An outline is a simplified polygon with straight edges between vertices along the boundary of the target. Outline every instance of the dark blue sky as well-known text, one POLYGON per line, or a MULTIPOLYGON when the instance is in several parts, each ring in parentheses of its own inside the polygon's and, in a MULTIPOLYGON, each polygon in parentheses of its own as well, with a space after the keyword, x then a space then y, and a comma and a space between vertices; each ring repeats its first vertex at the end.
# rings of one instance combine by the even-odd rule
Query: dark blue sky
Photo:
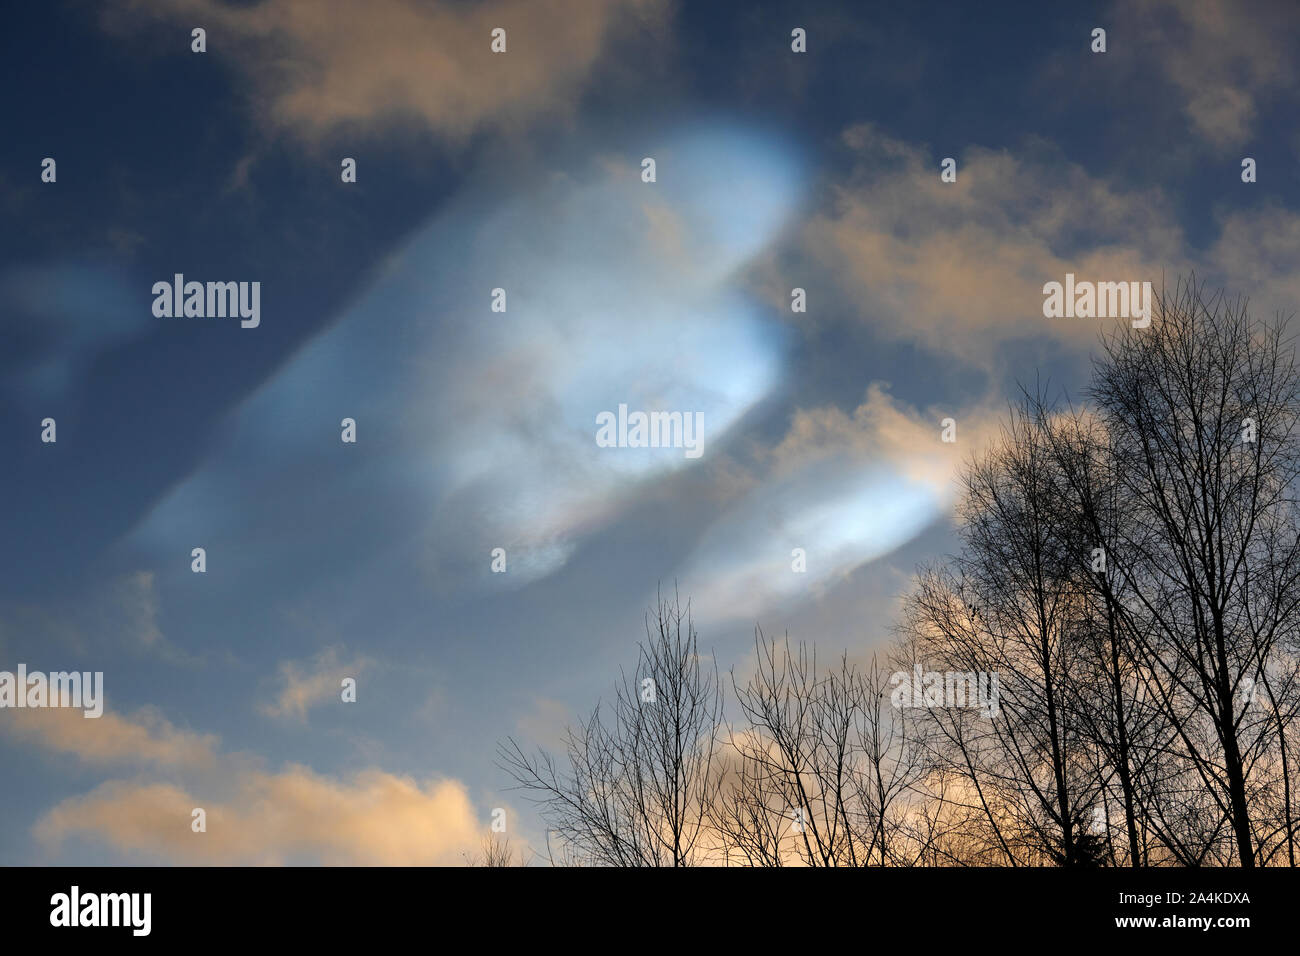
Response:
POLYGON ((1075 391, 1103 321, 1044 319, 1040 287, 1070 271, 1095 280, 1171 282, 1191 271, 1274 312, 1300 299, 1300 139, 1294 90, 1300 16, 1285 3, 953 4, 573 2, 138 2, 26 4, 9 13, 1 44, 11 80, 0 163, 0 415, 0 669, 103 670, 110 714, 83 725, 0 710, 0 862, 456 861, 497 805, 509 807, 524 840, 538 831, 492 764, 497 741, 510 734, 553 746, 558 728, 590 707, 631 659, 658 582, 678 581, 722 667, 743 670, 753 624, 861 655, 882 644, 916 563, 948 551, 953 469, 991 435, 1017 382, 1041 377, 1075 391), (705 454, 596 448, 593 414, 625 404, 703 411, 705 454), (179 272, 196 281, 260 281, 262 322, 153 316, 151 287, 179 272), (303 821, 283 833, 258 808, 278 793, 303 821), (213 806, 226 826, 190 840, 190 807, 213 806), (339 701, 339 677, 358 676, 358 703, 339 701), (943 417, 959 422, 956 447, 938 442, 943 417), (341 418, 358 420, 357 444, 339 442, 341 418), (507 53, 489 51, 492 26, 508 29, 507 53), (506 548, 509 571, 489 572, 491 548, 506 548), (340 182, 341 157, 357 159, 358 182, 340 182), (957 158, 957 183, 940 182, 941 158, 957 158), (190 550, 207 548, 208 572, 191 573, 190 550), (790 312, 791 288, 807 290, 808 313, 790 312), (792 28, 807 29, 807 54, 790 51, 792 28), (1242 157, 1257 160, 1258 183, 1241 182, 1242 157), (791 572, 791 549, 808 551, 808 573, 791 572), (207 53, 190 52, 194 26, 207 29, 207 53), (657 182, 640 181, 642 157, 657 159, 657 182), (1092 28, 1107 29, 1107 52, 1090 52, 1092 28), (505 314, 488 308, 494 287, 509 293, 505 314), (58 443, 40 442, 45 417, 57 420, 58 443), (57 160, 57 183, 40 181, 43 158, 57 160))

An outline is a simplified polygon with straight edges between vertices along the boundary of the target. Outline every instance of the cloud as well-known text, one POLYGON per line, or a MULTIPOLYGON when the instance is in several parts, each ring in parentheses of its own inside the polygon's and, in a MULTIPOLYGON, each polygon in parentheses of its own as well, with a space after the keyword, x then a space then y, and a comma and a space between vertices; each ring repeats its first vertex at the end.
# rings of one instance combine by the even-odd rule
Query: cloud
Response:
POLYGON ((536 192, 473 189, 416 235, 329 331, 304 347, 275 378, 244 402, 229 425, 230 442, 158 504, 138 532, 142 541, 204 540, 223 553, 233 574, 290 562, 354 574, 359 562, 383 549, 415 548, 431 579, 446 589, 491 579, 494 587, 521 585, 562 567, 582 538, 610 521, 649 481, 695 465, 679 448, 601 448, 595 444, 597 415, 619 407, 703 414, 703 457, 780 381, 784 331, 734 285, 737 271, 776 238, 799 199, 798 163, 780 146, 743 130, 714 123, 655 138, 659 182, 643 184, 636 160, 602 158, 582 167, 542 176, 536 192), (488 556, 496 546, 507 550, 509 575, 490 576, 488 556), (359 423, 356 446, 340 444, 338 424, 346 416, 359 423), (494 287, 507 291, 505 313, 488 307, 494 287))
MULTIPOLYGON (((1201 279, 1255 299, 1270 308, 1293 312, 1299 290, 1293 267, 1300 216, 1281 207, 1220 209, 1213 218, 1219 234, 1205 244, 1190 244, 1168 195, 1158 189, 1124 190, 1070 162, 1048 143, 1029 139, 1017 152, 970 147, 958 159, 957 182, 941 183, 937 158, 866 123, 846 129, 842 137, 853 158, 852 172, 829 186, 830 202, 808 223, 797 245, 806 265, 827 275, 841 296, 840 308, 822 310, 833 322, 846 313, 887 340, 916 342, 946 358, 957 358, 990 371, 1004 371, 1017 341, 1048 342, 1082 361, 1102 330, 1124 319, 1050 319, 1043 317, 1043 285, 1072 273, 1082 281, 1152 281, 1155 291, 1194 271, 1201 279)), ((770 295, 780 285, 771 273, 764 279, 770 295)))
POLYGON ((139 308, 138 297, 123 276, 101 266, 64 261, 10 267, 0 274, 0 300, 6 304, 0 315, 0 332, 13 346, 0 355, 0 382, 11 387, 15 396, 37 401, 53 398, 75 385, 96 354, 145 332, 149 314, 139 308))
POLYGON ((1300 215, 1276 205, 1266 205, 1258 209, 1240 210, 1221 210, 1216 216, 1219 235, 1206 253, 1204 271, 1232 293, 1250 295, 1254 313, 1292 315, 1300 310, 1300 271, 1294 267, 1300 259, 1300 215))
POLYGON ((123 578, 120 585, 119 596, 127 622, 128 632, 147 648, 160 647, 165 641, 158 624, 158 604, 155 586, 155 575, 149 571, 137 571, 123 578))
POLYGON ((188 43, 188 28, 201 25, 207 32, 208 57, 232 63, 248 82, 257 117, 267 128, 282 129, 312 141, 337 131, 369 131, 401 123, 416 123, 458 142, 485 125, 507 126, 567 115, 616 30, 635 30, 641 44, 662 26, 668 5, 662 0, 493 0, 473 4, 383 0, 274 0, 238 5, 206 0, 122 0, 104 15, 105 27, 116 32, 134 32, 160 20, 187 28, 182 41, 171 31, 172 42, 188 43), (493 54, 490 47, 492 29, 507 29, 507 53, 493 54))
POLYGON ((16 739, 29 742, 56 753, 71 754, 86 764, 98 766, 152 766, 166 768, 205 768, 215 766, 218 740, 215 736, 197 734, 177 728, 155 711, 143 709, 128 717, 106 710, 100 718, 86 718, 80 709, 60 708, 25 709, 7 710, 0 721, 0 727, 16 739))
POLYGON ((342 681, 345 677, 356 678, 373 663, 362 657, 355 657, 345 663, 340 658, 340 648, 330 647, 322 650, 307 662, 284 661, 279 666, 279 689, 273 701, 262 705, 260 709, 265 714, 272 717, 305 720, 308 711, 314 706, 329 700, 340 700, 342 681))
POLYGON ((1292 2, 1254 3, 1248 6, 1223 0, 1202 0, 1191 4, 1168 0, 1127 0, 1116 4, 1110 42, 1143 46, 1143 67, 1155 66, 1180 94, 1183 114, 1194 132, 1220 151, 1244 146, 1254 134, 1263 101, 1278 93, 1290 93, 1295 87, 1294 53, 1299 36, 1292 2))
POLYGON ((173 863, 221 864, 424 865, 460 863, 477 849, 488 824, 475 810, 465 785, 453 779, 433 778, 423 781, 366 767, 344 778, 324 775, 296 763, 269 772, 254 755, 218 752, 218 738, 180 730, 154 711, 142 710, 129 717, 107 713, 99 719, 85 719, 79 711, 56 709, 6 710, 0 729, 52 752, 73 755, 87 765, 109 769, 138 769, 145 775, 131 780, 108 780, 84 795, 63 800, 40 817, 33 831, 52 853, 71 837, 92 839, 125 853, 173 863), (207 812, 207 833, 191 832, 191 811, 198 806, 207 812), (148 771, 164 774, 166 779, 148 779, 148 771))
POLYGON ((1080 279, 1153 280, 1183 261, 1183 237, 1167 199, 1158 191, 1126 192, 1090 175, 1043 142, 1030 142, 1020 154, 971 146, 959 157, 956 183, 940 181, 938 160, 921 147, 894 139, 868 124, 849 128, 842 136, 855 161, 851 174, 831 186, 832 201, 805 228, 801 247, 808 260, 831 273, 858 317, 887 338, 916 341, 937 352, 991 365, 1010 337, 1046 337, 1082 347, 1095 341, 1101 321, 1047 319, 1042 315, 1043 285, 1073 271, 1080 279))
MULTIPOLYGON (((847 174, 827 184, 827 200, 798 237, 794 259, 809 286, 826 276, 838 300, 807 313, 810 326, 861 322, 884 343, 914 342, 935 354, 926 358, 934 369, 967 362, 988 373, 989 387, 1021 372, 1013 365, 1028 353, 1035 366, 1053 352, 1081 374, 1100 331, 1117 320, 1045 319, 1042 286, 1073 272, 1079 279, 1152 282, 1156 290, 1194 272, 1204 282, 1250 297, 1258 314, 1294 313, 1300 294, 1294 263, 1300 252, 1300 215, 1276 205, 1215 210, 1211 242, 1191 245, 1169 198, 1159 189, 1125 190, 1065 159, 1053 145, 1030 138, 1016 151, 970 147, 959 157, 957 182, 942 183, 936 155, 862 123, 842 133, 853 164, 847 174)), ((990 395, 918 414, 873 385, 864 403, 850 414, 834 406, 800 410, 750 489, 703 536, 681 576, 695 592, 709 594, 723 616, 752 616, 762 607, 819 594, 861 564, 891 552, 952 508, 953 478, 964 457, 937 443, 938 419, 952 414, 967 452, 992 436, 1005 409, 990 395), (808 572, 793 573, 791 550, 805 548, 808 572)), ((761 279, 769 299, 785 304, 791 282, 780 275, 786 266, 772 262, 761 279)))
POLYGON ((696 593, 709 596, 701 611, 710 620, 751 619, 777 604, 817 596, 861 564, 885 556, 949 513, 957 490, 955 479, 961 465, 995 433, 999 407, 992 403, 974 405, 962 410, 932 408, 922 412, 899 403, 877 382, 851 415, 834 406, 797 411, 784 438, 763 457, 761 479, 707 530, 678 576, 696 593), (953 416, 957 424, 956 443, 941 441, 942 419, 953 416), (794 570, 794 549, 802 549, 807 565, 803 572, 794 570))
POLYGON ((516 729, 521 736, 543 747, 559 750, 563 749, 567 741, 568 730, 575 722, 572 712, 569 706, 563 702, 548 698, 538 697, 533 700, 531 710, 520 717, 516 724, 516 729))
POLYGON ((109 781, 84 796, 63 801, 43 815, 35 827, 35 836, 51 850, 70 837, 88 837, 123 852, 176 863, 212 865, 374 865, 405 866, 458 864, 477 849, 488 824, 477 817, 465 787, 455 780, 418 781, 376 770, 365 770, 346 780, 323 776, 303 766, 291 765, 276 774, 250 770, 236 775, 224 794, 165 783, 109 781), (204 808, 207 832, 191 832, 192 809, 204 808))
MULTIPOLYGON (((82 658, 99 657, 97 668, 109 662, 102 655, 125 652, 188 667, 200 666, 215 650, 208 648, 200 655, 192 654, 169 640, 162 630, 159 592, 155 571, 142 569, 99 578, 84 589, 39 602, 0 601, 0 629, 8 629, 22 641, 10 653, 31 662, 33 655, 44 658, 57 651, 59 655, 74 654, 82 658)), ((54 670, 67 669, 57 658, 48 666, 54 670)))

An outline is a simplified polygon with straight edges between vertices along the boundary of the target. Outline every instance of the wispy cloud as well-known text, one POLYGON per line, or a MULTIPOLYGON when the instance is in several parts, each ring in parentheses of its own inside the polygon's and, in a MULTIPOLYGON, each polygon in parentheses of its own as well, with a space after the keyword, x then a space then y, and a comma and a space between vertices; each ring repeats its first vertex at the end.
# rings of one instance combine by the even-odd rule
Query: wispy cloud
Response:
POLYGON ((371 667, 373 662, 363 656, 354 656, 344 661, 341 647, 327 647, 305 662, 286 661, 279 664, 278 689, 273 700, 265 703, 260 708, 263 713, 272 717, 305 720, 310 709, 328 700, 341 700, 343 678, 356 678, 371 667))
POLYGON ((971 147, 959 152, 956 183, 940 182, 939 157, 922 145, 901 141, 868 124, 848 128, 842 137, 853 159, 853 171, 829 185, 830 202, 805 227, 798 246, 807 267, 828 278, 839 291, 841 308, 821 310, 835 322, 845 315, 869 325, 882 339, 920 343, 943 362, 960 361, 1005 375, 1009 350, 1019 341, 1051 342, 1083 360, 1112 319, 1048 319, 1043 316, 1044 283, 1062 280, 1067 272, 1092 281, 1168 281, 1191 272, 1256 298, 1265 307, 1294 301, 1295 275, 1288 256, 1300 231, 1300 216, 1281 207, 1224 209, 1213 218, 1219 234, 1208 243, 1190 243, 1174 203, 1159 189, 1127 189, 1068 160, 1055 145, 1029 138, 1016 151, 971 147))
POLYGON ((80 710, 64 708, 10 709, 0 726, 15 738, 57 753, 72 755, 88 765, 111 767, 209 768, 216 764, 218 738, 177 728, 155 711, 145 707, 128 717, 108 710, 98 719, 86 719, 80 710))
POLYGON ((1099 322, 1051 322, 1042 316, 1043 284, 1071 272, 1084 276, 1159 280, 1162 268, 1176 268, 1184 259, 1183 237, 1170 205, 1158 191, 1125 191, 1091 175, 1047 144, 1030 142, 1022 153, 971 147, 959 153, 956 183, 940 182, 939 158, 923 147, 898 140, 867 124, 843 133, 854 162, 852 173, 831 187, 832 201, 806 226, 802 247, 809 260, 831 276, 853 307, 851 313, 886 338, 919 342, 947 359, 953 356, 991 366, 1010 338, 1050 338, 1085 347, 1096 340, 1099 322))
POLYGON ((761 478, 708 529, 678 575, 695 593, 709 596, 701 605, 702 619, 752 619, 778 604, 814 598, 863 563, 885 556, 949 513, 955 498, 957 469, 993 437, 999 407, 992 401, 960 409, 915 409, 897 401, 878 383, 871 386, 864 401, 850 415, 833 405, 796 412, 783 439, 760 459, 761 478), (944 419, 953 418, 956 442, 943 442, 944 419))
POLYGON ((1300 34, 1292 2, 1233 3, 1228 0, 1199 0, 1195 3, 1180 3, 1175 0, 1122 0, 1113 6, 1115 42, 1142 46, 1144 67, 1153 64, 1181 95, 1183 114, 1192 130, 1215 149, 1226 150, 1245 146, 1256 133, 1262 103, 1271 97, 1294 89, 1296 77, 1295 53, 1300 34))
POLYGON ((208 32, 208 55, 234 65, 243 74, 257 117, 264 126, 314 141, 336 132, 375 132, 396 124, 414 123, 459 142, 483 126, 509 126, 568 115, 613 31, 634 30, 642 43, 662 29, 669 6, 664 0, 491 0, 478 4, 426 3, 415 0, 368 0, 362 7, 348 0, 279 0, 237 5, 206 0, 121 0, 106 11, 103 22, 114 31, 135 32, 161 19, 187 29, 200 25, 208 32), (507 30, 507 52, 495 55, 490 48, 492 29, 507 30))

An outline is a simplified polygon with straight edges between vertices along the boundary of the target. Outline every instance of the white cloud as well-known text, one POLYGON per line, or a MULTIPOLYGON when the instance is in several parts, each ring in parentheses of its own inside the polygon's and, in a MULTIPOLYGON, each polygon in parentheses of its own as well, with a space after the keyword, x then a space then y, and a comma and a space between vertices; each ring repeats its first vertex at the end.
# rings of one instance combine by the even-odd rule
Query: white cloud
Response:
POLYGON ((281 522, 327 529, 350 517, 404 501, 428 522, 394 518, 394 536, 423 535, 433 579, 445 585, 487 575, 490 549, 506 548, 510 569, 493 586, 519 585, 558 569, 581 538, 605 523, 648 481, 695 464, 679 449, 606 449, 595 445, 596 415, 619 407, 702 413, 704 458, 779 380, 783 362, 779 329, 733 288, 734 273, 775 238, 798 199, 798 170, 791 158, 764 138, 714 125, 657 140, 658 183, 642 183, 636 161, 601 161, 575 178, 557 173, 536 193, 501 197, 497 188, 467 194, 394 256, 377 282, 235 414, 231 443, 159 505, 140 533, 160 542, 201 535, 205 541, 248 522, 247 534, 266 541, 258 560, 306 560, 274 553, 294 543, 272 531, 281 522), (360 423, 356 455, 347 461, 324 457, 339 438, 329 432, 344 415, 360 423), (386 489, 380 498, 358 498, 341 468, 350 460, 386 489), (309 492, 263 513, 261 489, 299 481, 309 492), (490 289, 507 291, 507 313, 490 312, 490 289), (263 462, 301 461, 301 475, 263 462))
POLYGON ((979 405, 961 410, 932 408, 922 412, 896 402, 880 384, 872 384, 863 403, 850 415, 832 406, 797 412, 785 437, 767 456, 766 470, 755 486, 729 509, 705 533, 678 576, 696 594, 707 596, 700 609, 708 619, 752 619, 778 604, 818 596, 858 566, 889 554, 949 512, 955 499, 957 469, 995 433, 997 405, 979 405), (953 416, 957 424, 956 443, 941 441, 942 419, 953 416), (792 551, 803 548, 807 570, 794 571, 792 551))

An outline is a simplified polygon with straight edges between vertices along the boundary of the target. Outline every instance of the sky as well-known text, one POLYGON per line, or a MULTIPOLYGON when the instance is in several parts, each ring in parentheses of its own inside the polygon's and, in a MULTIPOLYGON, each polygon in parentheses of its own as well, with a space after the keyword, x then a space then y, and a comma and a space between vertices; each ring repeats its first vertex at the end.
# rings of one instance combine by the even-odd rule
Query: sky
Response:
POLYGON ((0 43, 8 75, 0 176, 0 670, 103 672, 105 711, 97 720, 70 709, 0 709, 0 864, 458 864, 475 851, 499 807, 519 845, 543 845, 543 826, 494 761, 504 738, 553 749, 633 663, 656 592, 679 590, 721 671, 747 672, 755 627, 858 656, 884 648, 918 565, 954 551, 955 475, 995 434, 1021 383, 1079 397, 1099 334, 1127 318, 1045 318, 1043 284, 1065 280, 1174 282, 1191 274, 1271 317, 1300 303, 1300 126, 1296 125, 1300 14, 1289 3, 1140 0, 1098 4, 699 3, 664 0, 331 0, 49 2, 10 11, 0 43), (598 444, 597 416, 620 408, 700 416, 699 452, 598 444), (184 281, 260 283, 260 319, 156 315, 154 285, 184 281))

